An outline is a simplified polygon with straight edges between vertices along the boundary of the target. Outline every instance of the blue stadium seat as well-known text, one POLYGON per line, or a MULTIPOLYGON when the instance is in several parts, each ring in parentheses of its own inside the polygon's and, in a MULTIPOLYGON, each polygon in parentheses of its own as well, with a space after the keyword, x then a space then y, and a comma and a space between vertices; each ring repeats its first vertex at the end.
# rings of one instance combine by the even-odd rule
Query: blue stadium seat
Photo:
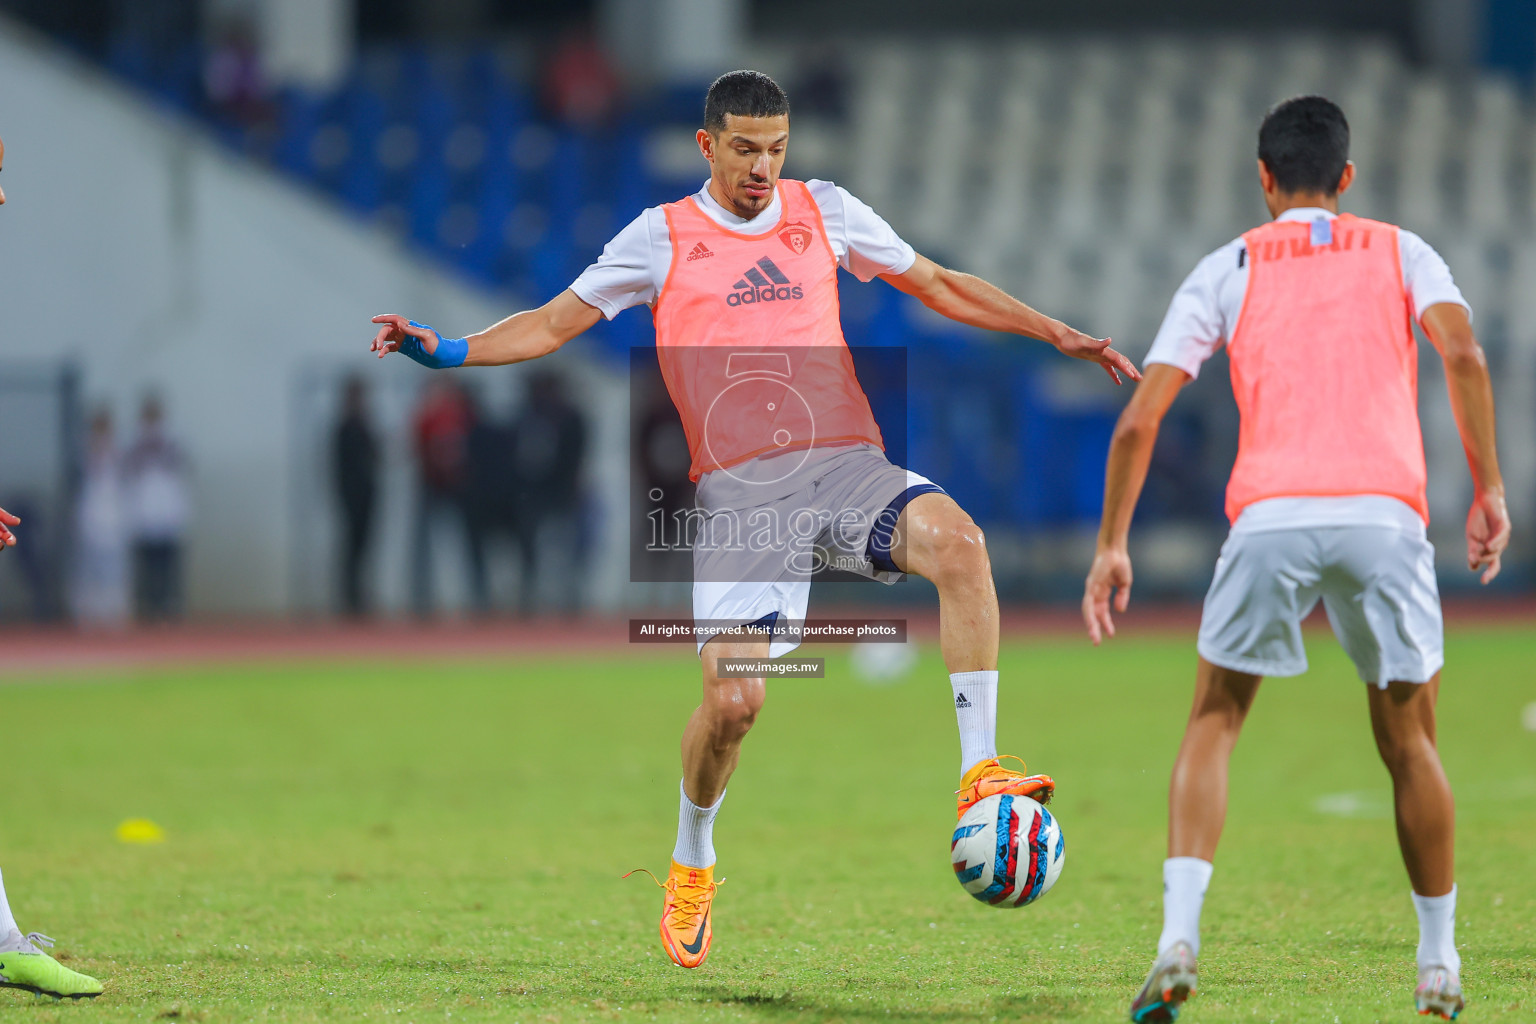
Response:
POLYGON ((350 84, 342 105, 344 120, 351 133, 352 149, 339 184, 339 195, 353 208, 362 212, 371 212, 377 209, 383 200, 384 171, 378 155, 378 145, 387 123, 387 106, 381 95, 359 80, 350 84))

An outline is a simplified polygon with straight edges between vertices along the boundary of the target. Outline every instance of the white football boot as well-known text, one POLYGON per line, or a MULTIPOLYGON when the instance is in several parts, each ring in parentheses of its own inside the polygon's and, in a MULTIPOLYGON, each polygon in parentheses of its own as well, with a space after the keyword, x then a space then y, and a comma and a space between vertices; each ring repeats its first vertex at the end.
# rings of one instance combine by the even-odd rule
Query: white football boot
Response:
POLYGON ((1197 984, 1197 966, 1194 951, 1187 942, 1178 941, 1156 958, 1145 982, 1130 1006, 1130 1019, 1137 1024, 1167 1024, 1177 1020, 1180 1007, 1195 992, 1197 984))
POLYGON ((1446 1020, 1455 1020, 1465 1005, 1458 975, 1444 966, 1424 967, 1419 972, 1419 983, 1415 990, 1415 1006, 1420 1015, 1436 1015, 1446 1020))

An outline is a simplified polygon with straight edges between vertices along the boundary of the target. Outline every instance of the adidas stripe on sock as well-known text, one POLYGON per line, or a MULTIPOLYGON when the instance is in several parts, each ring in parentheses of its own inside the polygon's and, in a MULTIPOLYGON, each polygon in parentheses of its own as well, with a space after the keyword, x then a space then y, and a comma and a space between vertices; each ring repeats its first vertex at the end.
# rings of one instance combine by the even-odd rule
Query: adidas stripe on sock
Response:
POLYGON ((950 675, 955 710, 960 733, 961 747, 962 775, 978 762, 996 757, 996 712, 998 671, 993 670, 955 673, 950 675))

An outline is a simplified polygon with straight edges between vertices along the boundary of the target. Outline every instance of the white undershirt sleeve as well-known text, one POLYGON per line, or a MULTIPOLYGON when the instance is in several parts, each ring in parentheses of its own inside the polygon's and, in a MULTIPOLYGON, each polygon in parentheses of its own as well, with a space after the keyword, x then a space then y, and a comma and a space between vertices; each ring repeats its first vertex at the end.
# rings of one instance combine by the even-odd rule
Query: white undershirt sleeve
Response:
POLYGON ((1460 305, 1467 310, 1470 318, 1472 310, 1455 282, 1448 266, 1440 254, 1419 236, 1408 230, 1399 228, 1399 251, 1403 272, 1404 285, 1412 299, 1414 320, 1418 321, 1430 306, 1444 302, 1460 305))
POLYGON ((570 289, 583 301, 596 308, 609 320, 628 307, 653 303, 670 268, 670 247, 664 213, 657 207, 644 211, 617 234, 604 248, 602 255, 571 284, 570 289), (659 234, 655 223, 660 220, 659 234))
POLYGON ((1203 258, 1185 280, 1175 294, 1155 339, 1143 363, 1174 365, 1194 378, 1198 376, 1202 364, 1218 350, 1225 339, 1228 326, 1218 301, 1218 289, 1213 279, 1223 260, 1236 266, 1237 251, 1231 244, 1203 258))
POLYGON ((866 282, 884 274, 902 274, 911 268, 916 259, 916 251, 892 227, 869 206, 841 187, 827 181, 811 180, 806 183, 821 212, 824 225, 838 262, 858 279, 866 282))

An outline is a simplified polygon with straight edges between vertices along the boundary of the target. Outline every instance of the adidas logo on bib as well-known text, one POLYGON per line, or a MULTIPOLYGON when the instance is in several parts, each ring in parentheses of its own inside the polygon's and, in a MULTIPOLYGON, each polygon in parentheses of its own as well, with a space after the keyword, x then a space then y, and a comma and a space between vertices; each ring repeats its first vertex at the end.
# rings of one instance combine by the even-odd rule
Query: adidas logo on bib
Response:
POLYGON ((715 255, 703 242, 698 242, 692 249, 686 259, 686 261, 693 261, 704 258, 709 258, 715 255))
POLYGON ((761 302, 795 300, 803 298, 802 286, 792 283, 769 257, 764 257, 746 270, 742 278, 733 285, 733 290, 727 297, 727 304, 734 307, 761 302))

